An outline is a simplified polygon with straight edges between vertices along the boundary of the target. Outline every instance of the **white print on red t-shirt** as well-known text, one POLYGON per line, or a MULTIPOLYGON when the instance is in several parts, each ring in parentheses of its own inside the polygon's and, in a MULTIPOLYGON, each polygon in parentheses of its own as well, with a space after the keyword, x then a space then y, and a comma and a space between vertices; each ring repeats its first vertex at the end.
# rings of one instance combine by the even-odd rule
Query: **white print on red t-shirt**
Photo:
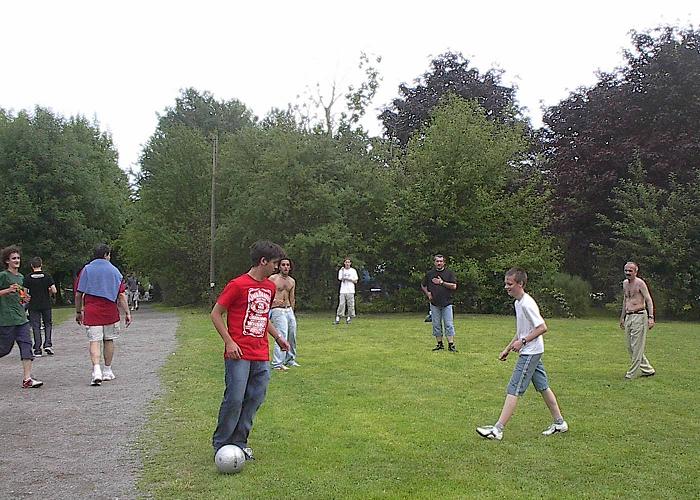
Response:
POLYGON ((272 297, 272 293, 269 289, 261 288, 250 288, 248 291, 248 303, 243 326, 243 335, 247 335, 255 337, 264 337, 266 331, 272 297))

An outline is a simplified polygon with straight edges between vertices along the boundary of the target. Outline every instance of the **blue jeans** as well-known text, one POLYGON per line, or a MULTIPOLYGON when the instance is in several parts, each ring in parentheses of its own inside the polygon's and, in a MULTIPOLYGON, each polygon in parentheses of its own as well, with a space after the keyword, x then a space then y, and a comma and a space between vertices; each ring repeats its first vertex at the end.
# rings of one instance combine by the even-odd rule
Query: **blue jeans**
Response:
POLYGON ((249 434, 253 425, 253 420, 257 411, 265 399, 266 391, 270 378, 270 370, 268 361, 254 361, 225 359, 225 380, 226 386, 218 417, 218 422, 212 439, 212 443, 215 452, 224 445, 234 444, 242 449, 246 447, 249 434))
POLYGON ((44 337, 43 348, 52 347, 52 312, 51 307, 47 309, 35 310, 29 310, 29 318, 33 332, 34 342, 34 346, 33 348, 35 353, 41 353, 42 347, 41 324, 43 319, 44 329, 44 337))
POLYGON ((430 309, 432 320, 433 335, 436 337, 443 337, 443 325, 444 327, 444 333, 449 339, 455 335, 454 325, 453 310, 453 305, 441 307, 430 304, 430 309))
POLYGON ((274 348, 272 366, 279 367, 290 363, 296 359, 296 334, 297 326, 294 312, 291 307, 283 308, 276 307, 270 310, 270 319, 276 328, 283 337, 289 343, 290 347, 289 351, 285 352, 275 343, 274 348))

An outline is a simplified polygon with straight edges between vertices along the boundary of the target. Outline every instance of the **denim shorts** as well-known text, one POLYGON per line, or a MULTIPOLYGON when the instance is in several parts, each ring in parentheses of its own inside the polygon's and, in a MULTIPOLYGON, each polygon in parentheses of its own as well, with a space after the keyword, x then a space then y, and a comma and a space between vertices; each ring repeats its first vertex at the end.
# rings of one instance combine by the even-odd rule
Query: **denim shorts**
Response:
POLYGON ((30 326, 28 322, 24 324, 15 326, 0 326, 0 358, 10 353, 16 341, 20 352, 20 356, 22 360, 30 360, 35 359, 32 350, 32 341, 30 333, 30 326))
POLYGON ((541 361, 542 353, 529 355, 523 354, 519 356, 507 388, 507 394, 515 396, 522 396, 525 392, 531 380, 537 392, 542 392, 549 388, 547 375, 541 361))

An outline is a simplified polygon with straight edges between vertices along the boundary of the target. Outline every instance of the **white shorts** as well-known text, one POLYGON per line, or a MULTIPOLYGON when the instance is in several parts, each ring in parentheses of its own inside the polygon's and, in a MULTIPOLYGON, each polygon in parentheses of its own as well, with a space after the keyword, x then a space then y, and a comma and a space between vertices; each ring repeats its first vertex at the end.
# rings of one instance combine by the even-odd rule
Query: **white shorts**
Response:
POLYGON ((119 337, 120 331, 120 324, 121 323, 117 322, 111 325, 97 326, 86 326, 86 330, 87 336, 89 341, 113 340, 119 337))

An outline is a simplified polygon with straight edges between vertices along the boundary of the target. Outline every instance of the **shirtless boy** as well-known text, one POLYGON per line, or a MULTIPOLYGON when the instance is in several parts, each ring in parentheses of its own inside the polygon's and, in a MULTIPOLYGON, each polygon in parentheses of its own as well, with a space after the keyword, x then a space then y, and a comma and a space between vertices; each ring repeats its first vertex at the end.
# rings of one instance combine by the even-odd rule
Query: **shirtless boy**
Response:
POLYGON ((290 347, 286 353, 276 344, 274 349, 272 365, 275 370, 285 371, 292 367, 299 367, 296 358, 296 334, 297 326, 294 312, 295 304, 295 280, 289 275, 293 266, 291 260, 287 258, 282 258, 279 265, 279 272, 269 277, 276 287, 276 293, 270 310, 270 319, 280 334, 286 339, 290 347))
POLYGON ((624 329, 627 337, 627 346, 631 359, 631 365, 625 376, 628 380, 636 377, 641 370, 641 376, 655 376, 655 371, 645 356, 645 343, 648 330, 654 327, 654 308, 652 299, 646 284, 641 278, 637 277, 638 265, 634 262, 627 262, 624 267, 624 273, 626 277, 623 283, 623 300, 620 321, 620 328, 624 329))

